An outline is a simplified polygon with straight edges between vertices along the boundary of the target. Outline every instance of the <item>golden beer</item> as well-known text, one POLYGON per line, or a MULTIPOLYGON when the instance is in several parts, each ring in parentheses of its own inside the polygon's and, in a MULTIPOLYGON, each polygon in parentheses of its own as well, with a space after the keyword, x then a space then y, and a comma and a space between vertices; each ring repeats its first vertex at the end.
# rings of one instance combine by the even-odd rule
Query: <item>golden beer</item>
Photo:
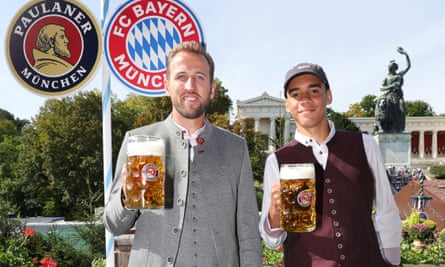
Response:
POLYGON ((127 176, 125 189, 126 197, 126 205, 128 208, 141 209, 149 209, 164 208, 165 158, 165 146, 162 139, 150 136, 138 135, 129 137, 127 145, 127 176))
POLYGON ((315 173, 314 164, 285 164, 281 165, 280 170, 281 205, 280 216, 280 227, 283 231, 294 232, 310 232, 315 230, 316 226, 316 219, 315 202, 316 198, 315 181, 315 173))

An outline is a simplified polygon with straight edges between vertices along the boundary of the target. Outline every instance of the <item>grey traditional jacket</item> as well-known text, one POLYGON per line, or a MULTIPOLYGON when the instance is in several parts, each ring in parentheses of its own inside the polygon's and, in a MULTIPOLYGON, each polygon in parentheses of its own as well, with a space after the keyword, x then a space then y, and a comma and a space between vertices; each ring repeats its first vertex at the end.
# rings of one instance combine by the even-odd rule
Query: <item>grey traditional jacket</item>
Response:
MULTIPOLYGON (((187 198, 189 173, 189 142, 183 139, 182 130, 173 122, 171 114, 166 120, 127 132, 118 157, 113 185, 109 201, 105 207, 104 222, 108 230, 115 235, 122 234, 135 225, 136 231, 130 257, 129 266, 173 266, 178 254, 181 233, 184 221, 185 207, 184 202, 187 198), (164 138, 166 146, 166 208, 149 210, 130 210, 123 207, 121 201, 121 181, 120 174, 126 159, 126 146, 128 135, 147 134, 164 138)), ((205 187, 206 210, 209 216, 211 235, 209 239, 213 240, 218 260, 218 266, 222 267, 251 266, 257 267, 262 265, 262 250, 257 226, 259 218, 248 151, 245 140, 227 131, 207 123, 205 129, 200 136, 203 141, 195 155, 194 162, 199 164, 198 175, 205 187)))

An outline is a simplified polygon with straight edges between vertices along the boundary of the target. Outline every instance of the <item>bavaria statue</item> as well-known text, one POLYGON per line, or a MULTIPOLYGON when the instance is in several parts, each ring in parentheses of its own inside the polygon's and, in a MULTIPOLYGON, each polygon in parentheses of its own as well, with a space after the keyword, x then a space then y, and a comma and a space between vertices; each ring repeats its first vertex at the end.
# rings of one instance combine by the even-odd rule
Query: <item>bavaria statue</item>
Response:
POLYGON ((388 73, 383 82, 381 87, 382 95, 376 99, 375 106, 376 130, 380 133, 399 133, 405 131, 405 105, 402 88, 403 82, 403 76, 407 73, 411 66, 410 58, 406 52, 401 46, 396 51, 405 56, 407 64, 406 68, 403 70, 398 72, 398 65, 395 60, 391 60, 388 66, 388 73))

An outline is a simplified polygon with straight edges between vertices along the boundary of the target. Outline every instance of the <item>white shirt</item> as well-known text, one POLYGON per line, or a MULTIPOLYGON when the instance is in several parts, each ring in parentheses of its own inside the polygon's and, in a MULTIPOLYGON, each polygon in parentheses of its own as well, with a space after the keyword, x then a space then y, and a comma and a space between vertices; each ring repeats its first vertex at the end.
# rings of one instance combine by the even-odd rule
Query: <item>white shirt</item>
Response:
POLYGON ((175 122, 174 122, 176 126, 180 128, 182 131, 182 138, 189 141, 190 148, 190 159, 192 163, 194 160, 194 148, 199 145, 200 145, 198 141, 199 136, 204 130, 206 126, 207 122, 205 122, 204 126, 195 131, 192 135, 190 135, 188 130, 175 122))
MULTIPOLYGON (((375 194, 374 198, 375 208, 374 224, 377 234, 385 259, 396 266, 400 263, 400 244, 402 239, 401 230, 401 220, 399 214, 390 186, 387 176, 382 155, 379 146, 371 136, 366 134, 362 134, 363 142, 367 159, 375 180, 375 194)), ((282 231, 278 228, 271 228, 268 218, 268 212, 270 204, 271 192, 272 184, 279 183, 279 168, 277 159, 274 152, 267 157, 264 173, 264 189, 261 218, 259 228, 261 236, 266 244, 271 248, 276 249, 283 243, 287 236, 287 233, 282 231)), ((327 143, 332 139, 335 134, 335 127, 333 122, 329 120, 330 132, 324 143, 319 144, 313 139, 302 134, 296 131, 295 136, 295 140, 307 147, 311 145, 314 157, 325 170, 329 153, 327 143)))

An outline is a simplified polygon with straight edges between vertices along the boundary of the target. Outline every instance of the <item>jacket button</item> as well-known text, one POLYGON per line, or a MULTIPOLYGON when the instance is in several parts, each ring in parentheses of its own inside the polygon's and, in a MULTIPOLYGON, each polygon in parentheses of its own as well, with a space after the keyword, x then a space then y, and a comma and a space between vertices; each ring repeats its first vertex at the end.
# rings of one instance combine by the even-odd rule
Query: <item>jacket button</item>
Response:
POLYGON ((188 148, 188 144, 186 142, 182 142, 181 145, 183 149, 184 149, 188 148))

